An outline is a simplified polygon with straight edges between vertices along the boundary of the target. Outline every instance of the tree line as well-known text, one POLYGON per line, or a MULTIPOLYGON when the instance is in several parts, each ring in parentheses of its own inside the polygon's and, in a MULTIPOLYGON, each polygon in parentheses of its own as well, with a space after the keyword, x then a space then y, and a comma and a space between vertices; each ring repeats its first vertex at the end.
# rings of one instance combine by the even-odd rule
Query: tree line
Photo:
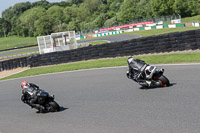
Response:
POLYGON ((15 35, 19 36, 28 37, 26 36, 33 37, 50 34, 50 33, 55 32, 75 30, 76 31, 89 31, 92 29, 97 29, 101 27, 107 27, 121 24, 130 22, 137 19, 149 18, 163 16, 168 15, 179 14, 183 17, 188 17, 198 15, 200 14, 200 0, 68 0, 60 2, 51 3, 46 0, 41 0, 34 3, 26 2, 18 3, 2 12, 2 18, 0 18, 0 36, 3 37, 15 35))

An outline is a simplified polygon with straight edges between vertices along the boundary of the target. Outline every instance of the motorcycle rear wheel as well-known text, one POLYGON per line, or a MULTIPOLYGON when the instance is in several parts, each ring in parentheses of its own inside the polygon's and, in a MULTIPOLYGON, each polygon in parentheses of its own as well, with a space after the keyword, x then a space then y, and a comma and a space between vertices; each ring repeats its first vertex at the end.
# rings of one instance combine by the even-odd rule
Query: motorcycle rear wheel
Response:
POLYGON ((51 110, 52 111, 56 112, 60 110, 60 106, 54 101, 50 102, 49 103, 51 110))

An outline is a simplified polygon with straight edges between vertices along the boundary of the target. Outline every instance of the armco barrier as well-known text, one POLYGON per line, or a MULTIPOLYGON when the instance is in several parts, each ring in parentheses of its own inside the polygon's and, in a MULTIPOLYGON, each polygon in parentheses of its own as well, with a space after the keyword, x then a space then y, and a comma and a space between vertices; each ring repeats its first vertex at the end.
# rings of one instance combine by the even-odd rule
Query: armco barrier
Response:
POLYGON ((192 50, 200 49, 200 30, 193 30, 189 31, 179 32, 174 33, 158 35, 147 37, 140 38, 129 40, 119 42, 115 42, 104 44, 92 46, 84 47, 76 49, 66 51, 49 53, 40 55, 34 55, 32 56, 15 59, 0 62, 0 71, 12 69, 14 69, 18 67, 23 67, 27 66, 34 67, 41 66, 58 64, 63 63, 80 61, 84 60, 104 58, 110 57, 125 56, 131 56, 141 54, 155 53, 175 51, 192 50))

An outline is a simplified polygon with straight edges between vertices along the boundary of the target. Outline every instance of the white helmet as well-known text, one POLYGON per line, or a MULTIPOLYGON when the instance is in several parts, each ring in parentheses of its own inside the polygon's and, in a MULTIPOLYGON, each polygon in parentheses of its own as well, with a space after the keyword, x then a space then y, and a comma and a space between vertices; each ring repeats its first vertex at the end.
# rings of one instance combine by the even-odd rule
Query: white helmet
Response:
POLYGON ((127 60, 127 61, 130 65, 131 62, 133 62, 133 57, 129 57, 127 60))

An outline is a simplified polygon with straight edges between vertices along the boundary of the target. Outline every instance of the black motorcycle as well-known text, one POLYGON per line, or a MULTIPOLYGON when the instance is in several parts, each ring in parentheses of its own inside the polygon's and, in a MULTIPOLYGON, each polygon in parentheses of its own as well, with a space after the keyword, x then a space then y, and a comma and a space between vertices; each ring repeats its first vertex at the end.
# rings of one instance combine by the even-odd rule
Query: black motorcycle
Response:
POLYGON ((127 77, 134 80, 136 82, 143 87, 152 87, 159 86, 166 87, 170 85, 170 83, 167 77, 163 75, 164 71, 164 69, 159 70, 154 66, 146 64, 144 61, 138 59, 134 59, 131 57, 130 56, 127 60, 129 68, 129 71, 127 71, 127 77))
POLYGON ((36 94, 37 99, 35 104, 38 104, 44 108, 41 110, 38 108, 34 108, 36 109, 40 112, 48 111, 52 112, 56 112, 60 110, 60 106, 54 101, 54 95, 49 95, 49 93, 43 90, 37 89, 37 91, 30 89, 28 89, 27 93, 25 96, 22 92, 22 95, 21 100, 25 103, 26 103, 32 107, 30 104, 31 96, 33 93, 37 93, 36 94))
POLYGON ((60 110, 60 106, 54 101, 54 95, 49 95, 49 93, 43 90, 42 90, 38 92, 37 96, 38 100, 38 104, 42 105, 45 109, 44 110, 56 112, 60 110))

